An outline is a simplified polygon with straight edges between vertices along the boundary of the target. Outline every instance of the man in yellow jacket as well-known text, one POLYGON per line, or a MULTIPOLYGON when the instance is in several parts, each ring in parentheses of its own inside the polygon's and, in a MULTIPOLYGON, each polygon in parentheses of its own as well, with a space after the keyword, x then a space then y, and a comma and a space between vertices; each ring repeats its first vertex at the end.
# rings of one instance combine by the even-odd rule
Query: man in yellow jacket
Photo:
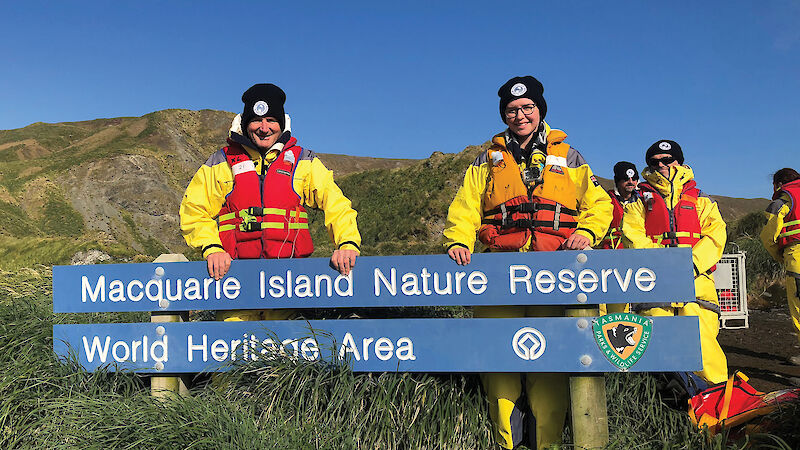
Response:
MULTIPOLYGON (((227 272, 234 258, 286 258, 307 257, 314 251, 308 227, 307 207, 322 209, 325 215, 325 225, 336 247, 331 258, 332 266, 346 276, 355 263, 361 241, 356 222, 356 213, 333 179, 333 175, 311 151, 298 146, 291 134, 289 117, 284 111, 285 93, 273 84, 255 84, 243 94, 244 111, 234 118, 228 138, 228 145, 212 155, 193 177, 187 188, 180 207, 181 231, 188 245, 201 251, 206 260, 209 276, 220 280, 227 272)), ((287 310, 271 311, 236 311, 218 312, 217 318, 223 320, 263 320, 288 318, 292 312, 287 310)))
POLYGON ((645 182, 639 184, 640 199, 626 205, 622 223, 623 241, 626 248, 638 248, 691 247, 694 266, 696 302, 667 304, 643 310, 641 314, 653 316, 697 316, 699 320, 703 369, 697 374, 710 383, 719 383, 727 380, 727 360, 717 340, 719 328, 719 305, 714 283, 713 272, 723 252, 726 240, 726 225, 721 216, 716 203, 697 189, 692 169, 684 164, 683 150, 674 140, 659 140, 649 147, 646 154, 647 168, 641 172, 645 182))
MULTIPOLYGON (((512 78, 499 89, 501 119, 509 128, 493 137, 491 147, 481 153, 467 170, 462 184, 449 208, 446 227, 444 231, 446 252, 458 265, 468 264, 475 249, 476 233, 484 246, 491 251, 549 251, 563 249, 577 250, 589 248, 603 238, 611 220, 612 210, 611 200, 596 180, 590 168, 580 153, 564 142, 566 133, 550 128, 544 121, 547 110, 541 83, 532 76, 512 78)), ((523 440, 524 405, 520 401, 524 384, 530 409, 535 419, 535 447, 541 448, 560 443, 569 399, 567 375, 555 373, 529 373, 523 378, 517 373, 489 373, 480 375, 490 403, 490 415, 494 425, 495 437, 501 448, 513 448, 523 440)), ((534 316, 564 316, 564 308, 557 306, 493 306, 475 308, 474 317, 504 318, 534 316)))
MULTIPOLYGON (((795 328, 800 339, 800 299, 797 294, 800 290, 800 174, 792 168, 784 168, 777 171, 773 176, 773 185, 774 191, 773 200, 766 208, 767 222, 761 232, 760 237, 764 246, 773 258, 784 265, 786 270, 785 283, 790 314, 795 328)), ((790 357, 790 362, 795 365, 800 365, 800 354, 790 357)))

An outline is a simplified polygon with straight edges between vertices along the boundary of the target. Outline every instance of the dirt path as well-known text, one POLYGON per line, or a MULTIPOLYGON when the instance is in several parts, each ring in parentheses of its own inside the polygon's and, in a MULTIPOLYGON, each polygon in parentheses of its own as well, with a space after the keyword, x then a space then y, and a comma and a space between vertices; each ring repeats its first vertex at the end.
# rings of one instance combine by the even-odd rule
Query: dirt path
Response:
POLYGON ((793 377, 800 379, 800 366, 794 366, 788 363, 788 358, 794 355, 800 355, 800 346, 787 311, 779 309, 768 311, 750 311, 750 325, 749 329, 729 330, 721 330, 718 338, 728 359, 729 371, 740 370, 749 377, 751 385, 760 390, 767 392, 794 387, 789 379, 793 377))

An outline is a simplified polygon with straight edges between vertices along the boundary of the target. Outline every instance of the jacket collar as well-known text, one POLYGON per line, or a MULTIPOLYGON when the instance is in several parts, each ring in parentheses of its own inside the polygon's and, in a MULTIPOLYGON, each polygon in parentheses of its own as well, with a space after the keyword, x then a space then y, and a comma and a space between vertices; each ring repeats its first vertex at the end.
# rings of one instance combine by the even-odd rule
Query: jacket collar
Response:
POLYGON ((627 200, 622 200, 622 197, 618 190, 616 186, 615 186, 613 190, 613 194, 615 195, 617 200, 622 204, 626 204, 636 202, 639 198, 639 190, 637 189, 634 190, 631 195, 627 200))
POLYGON ((660 172, 651 170, 649 166, 642 171, 642 176, 648 184, 649 184, 664 196, 668 196, 672 192, 681 192, 686 184, 694 179, 693 170, 687 165, 678 165, 670 168, 670 174, 669 179, 665 178, 660 172))

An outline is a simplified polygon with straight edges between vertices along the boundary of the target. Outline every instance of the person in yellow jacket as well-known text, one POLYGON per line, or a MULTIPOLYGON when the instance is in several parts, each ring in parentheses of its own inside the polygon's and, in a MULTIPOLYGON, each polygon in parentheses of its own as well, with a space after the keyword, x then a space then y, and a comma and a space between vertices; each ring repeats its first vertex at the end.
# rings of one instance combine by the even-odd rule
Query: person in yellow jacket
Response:
MULTIPOLYGON (((446 252, 459 265, 469 265, 477 236, 490 251, 549 251, 563 249, 577 250, 589 248, 603 238, 611 220, 612 210, 611 200, 596 180, 590 168, 580 153, 564 142, 566 133, 551 128, 543 121, 547 111, 542 84, 532 76, 513 77, 498 90, 501 117, 508 129, 492 138, 492 147, 481 153, 467 170, 462 184, 449 208, 444 236, 446 252)), ((555 373, 529 373, 522 377, 517 373, 487 373, 480 376, 490 404, 490 416, 494 426, 495 439, 502 448, 513 448, 523 440, 524 405, 521 401, 524 385, 530 409, 535 419, 535 447, 541 448, 560 443, 569 400, 567 375, 555 373)), ((504 318, 534 316, 564 316, 564 308, 556 306, 493 306, 474 308, 474 317, 504 318)))
MULTIPOLYGON (((218 280, 225 276, 235 258, 288 258, 309 256, 313 250, 305 208, 316 208, 324 211, 326 227, 336 247, 331 258, 331 265, 344 275, 348 275, 360 251, 361 240, 356 221, 357 214, 334 181, 332 174, 312 151, 299 147, 291 133, 289 116, 284 112, 285 93, 275 84, 255 84, 243 94, 244 111, 234 118, 229 134, 227 146, 213 154, 197 172, 188 185, 180 206, 181 231, 188 245, 201 251, 206 260, 209 276, 218 280)), ((217 320, 264 320, 289 318, 291 310, 255 311, 218 311, 217 320)))
MULTIPOLYGON (((783 264, 786 270, 785 283, 790 314, 799 339, 800 337, 800 299, 798 295, 800 289, 800 173, 790 168, 784 168, 777 171, 773 176, 773 185, 774 191, 773 200, 766 209, 767 221, 760 234, 761 241, 766 249, 775 260, 783 264)), ((794 355, 789 360, 793 365, 800 365, 800 355, 794 355)))
POLYGON ((647 168, 641 172, 645 182, 639 184, 640 199, 626 205, 622 222, 623 241, 626 248, 637 248, 691 247, 694 269, 696 302, 664 304, 643 310, 632 304, 632 309, 641 311, 642 315, 657 316, 697 316, 699 320, 703 369, 696 373, 708 382, 716 384, 727 380, 727 360, 717 340, 719 328, 719 305, 714 283, 713 272, 723 252, 726 240, 726 225, 721 216, 716 202, 697 189, 692 169, 684 163, 683 153, 679 144, 671 140, 659 140, 650 146, 646 153, 647 168))

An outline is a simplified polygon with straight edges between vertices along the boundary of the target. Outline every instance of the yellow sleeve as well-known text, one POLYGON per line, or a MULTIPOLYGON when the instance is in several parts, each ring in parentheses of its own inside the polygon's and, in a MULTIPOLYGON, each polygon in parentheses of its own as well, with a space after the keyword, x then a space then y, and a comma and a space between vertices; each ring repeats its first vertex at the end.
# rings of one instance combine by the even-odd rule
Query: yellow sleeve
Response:
POLYGON ((718 263, 723 253, 727 237, 726 225, 719 211, 717 203, 708 197, 698 197, 697 212, 701 230, 701 239, 696 243, 692 249, 692 254, 696 275, 704 273, 718 263))
POLYGON ((223 154, 221 161, 219 155, 215 153, 196 173, 191 180, 182 199, 179 211, 181 232, 188 246, 201 250, 204 258, 213 253, 224 251, 221 244, 216 218, 225 200, 226 195, 231 192, 233 176, 223 154))
POLYGON ((445 240, 444 246, 446 250, 455 245, 466 247, 469 251, 473 253, 476 238, 476 234, 481 226, 482 216, 482 203, 486 188, 489 171, 489 164, 481 161, 480 155, 473 164, 466 171, 463 182, 449 208, 444 234, 445 240))
POLYGON ((300 183, 302 187, 298 191, 302 197, 302 202, 308 207, 320 209, 324 212, 325 226, 336 248, 360 250, 361 242, 361 237, 357 227, 357 212, 352 208, 351 203, 334 181, 332 171, 326 168, 319 158, 314 157, 308 160, 301 160, 295 172, 295 183, 300 183))
POLYGON ((784 219, 789 212, 790 208, 790 199, 787 194, 783 194, 778 199, 771 202, 766 209, 765 214, 767 218, 767 222, 760 233, 760 238, 763 245, 772 257, 777 261, 783 263, 783 259, 782 252, 777 243, 779 234, 784 226, 784 219))
POLYGON ((655 243, 646 235, 645 222, 645 207, 641 198, 636 201, 624 205, 624 212, 622 222, 623 244, 625 248, 641 249, 648 248, 662 248, 662 245, 655 243))
POLYGON ((578 225, 575 232, 589 238, 591 242, 590 246, 595 246, 603 239, 613 218, 613 204, 608 194, 597 182, 589 166, 578 153, 579 166, 568 169, 570 176, 576 188, 576 197, 578 201, 578 208, 579 214, 577 219, 578 225))

